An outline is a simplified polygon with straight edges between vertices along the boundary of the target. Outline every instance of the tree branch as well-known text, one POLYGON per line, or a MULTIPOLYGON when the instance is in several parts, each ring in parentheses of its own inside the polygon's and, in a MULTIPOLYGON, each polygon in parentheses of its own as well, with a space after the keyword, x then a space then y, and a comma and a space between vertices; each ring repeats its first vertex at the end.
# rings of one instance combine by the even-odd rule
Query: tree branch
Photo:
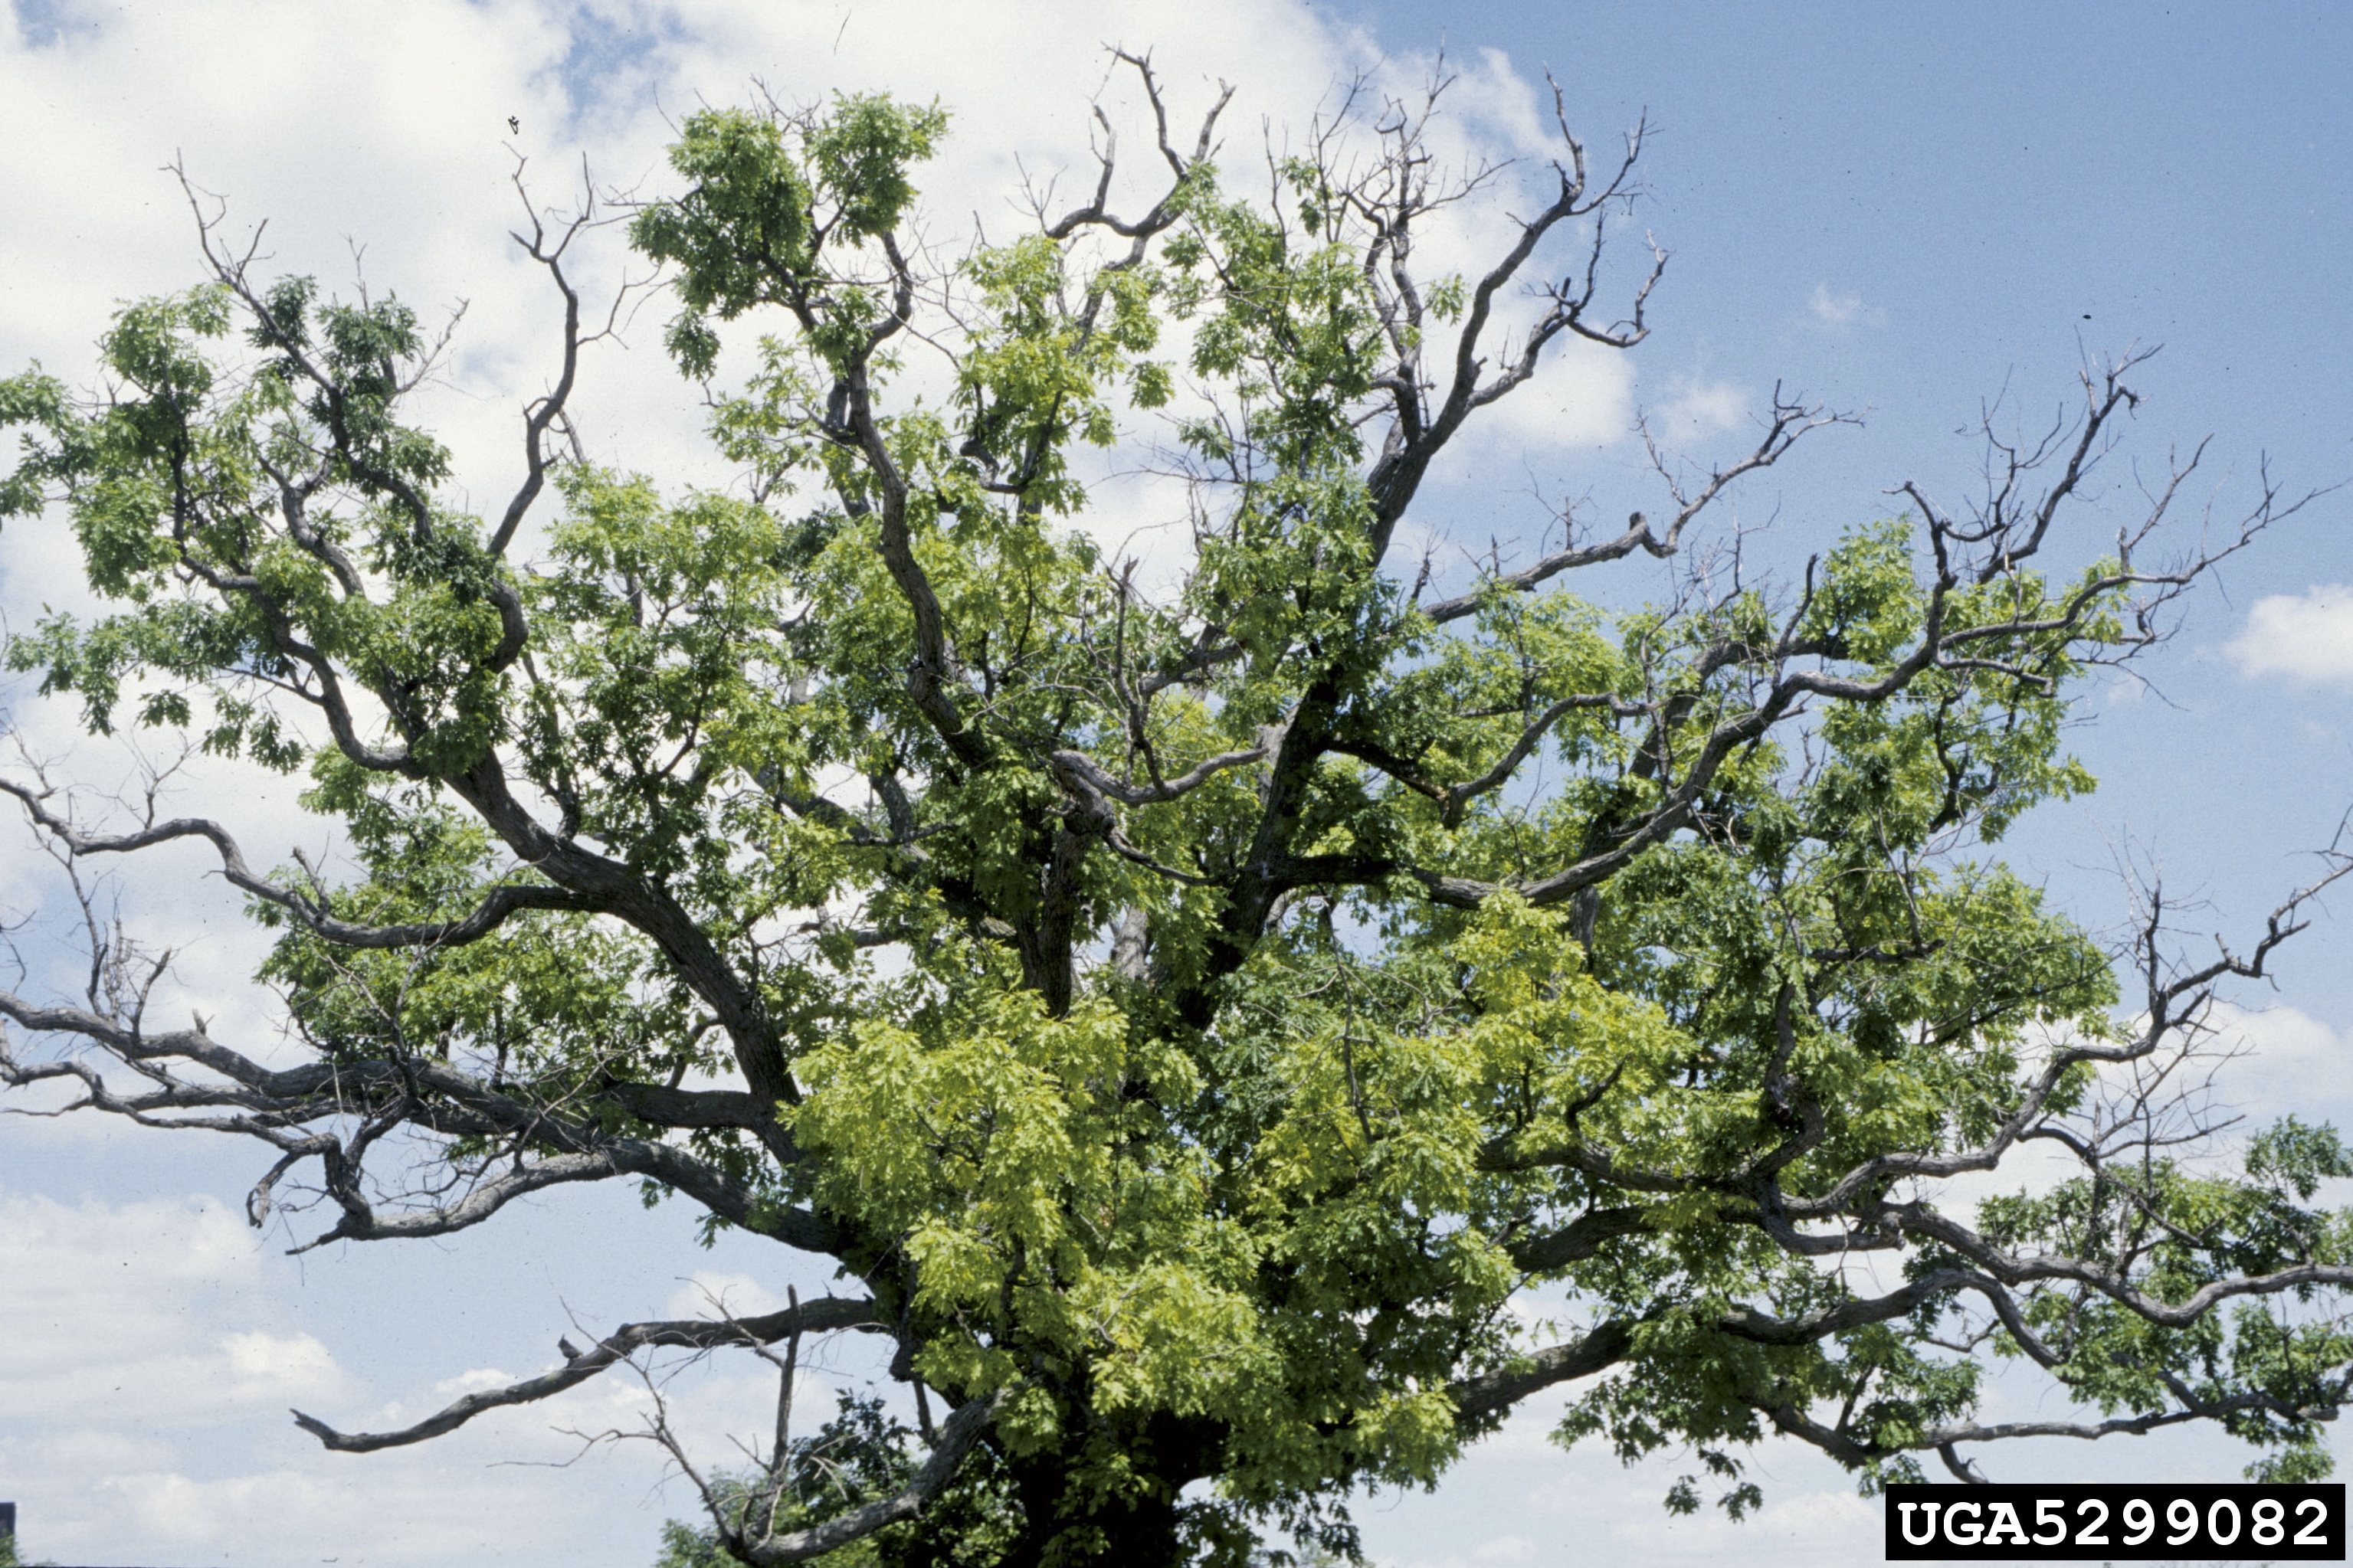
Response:
POLYGON ((624 1324, 584 1353, 568 1353, 565 1367, 497 1389, 468 1394, 421 1423, 394 1432, 344 1434, 300 1411, 293 1412, 296 1424, 333 1451, 360 1453, 417 1443, 452 1432, 486 1411, 544 1399, 578 1385, 649 1348, 712 1349, 732 1345, 763 1345, 800 1333, 854 1329, 881 1332, 889 1329, 870 1300, 824 1297, 761 1317, 664 1321, 624 1324))

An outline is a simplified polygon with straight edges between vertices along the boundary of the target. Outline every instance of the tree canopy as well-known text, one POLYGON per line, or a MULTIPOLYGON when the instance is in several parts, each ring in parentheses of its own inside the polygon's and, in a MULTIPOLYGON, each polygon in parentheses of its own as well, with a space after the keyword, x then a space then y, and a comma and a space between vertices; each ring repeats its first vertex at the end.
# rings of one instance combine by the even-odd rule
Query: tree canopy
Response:
POLYGON ((2304 503, 2266 485, 2241 518, 2168 542, 2182 462, 2114 538, 2084 543, 2083 489, 2137 403, 2135 355, 2086 373, 2078 410, 2038 441, 1988 435, 1987 487, 1957 508, 1906 481, 1778 575, 1706 543, 1712 505, 1840 416, 1778 392, 1742 456, 1698 471, 1658 457, 1658 514, 1597 530, 1576 511, 1446 595, 1398 540, 1450 447, 1579 342, 1615 353, 1641 342, 1666 254, 1622 255, 1641 131, 1601 159, 1560 124, 1552 164, 1450 167, 1432 147, 1440 102, 1348 98, 1285 151, 1219 163, 1219 104, 1185 135, 1146 61, 1121 57, 1146 91, 1152 195, 1133 206, 1108 117, 1089 188, 1009 238, 936 239, 917 193, 948 113, 878 96, 696 112, 681 126, 669 185, 624 215, 676 301, 665 339, 739 482, 686 490, 582 447, 566 414, 597 326, 567 258, 601 216, 534 216, 520 239, 565 307, 556 377, 523 408, 519 484, 494 513, 462 510, 448 450, 405 413, 441 348, 404 302, 263 274, 199 201, 206 281, 115 317, 96 395, 33 370, 0 383, 0 422, 24 433, 0 505, 13 531, 67 519, 108 616, 44 618, 6 656, 100 733, 139 725, 184 737, 200 766, 303 771, 343 860, 260 868, 224 825, 146 805, 114 820, 32 762, 0 781, 68 868, 200 837, 276 941, 261 973, 306 1048, 297 1066, 149 1015, 164 961, 92 914, 85 995, 1 994, 0 1077, 143 1125, 229 1130, 269 1146, 248 1212, 322 1212, 305 1245, 448 1235, 564 1184, 621 1180, 838 1267, 843 1290, 763 1315, 625 1324, 550 1372, 389 1433, 301 1425, 338 1450, 416 1443, 666 1349, 765 1356, 783 1391, 750 1472, 719 1472, 652 1418, 712 1510, 676 1562, 1239 1563, 1266 1529, 1347 1554, 1351 1487, 1425 1485, 1523 1401, 1550 1393, 1563 1440, 1698 1456, 1669 1507, 1754 1506, 1741 1452, 1770 1432, 1814 1444, 1873 1489, 1937 1458, 1963 1480, 2005 1439, 2221 1423, 2278 1479, 2316 1477, 2352 1368, 2353 1225, 2317 1195, 2353 1164, 2333 1131, 2289 1120, 2225 1145, 2192 1095, 2218 985, 2263 977, 2341 857, 2245 943, 2181 960, 2157 890, 2122 951, 2101 943, 1990 852, 2021 811, 2093 785, 2062 742, 2090 674, 2155 645, 2198 577, 2304 503), (919 1421, 854 1402, 813 1436, 789 1430, 793 1365, 807 1334, 872 1334, 919 1421), (1107 548, 1089 486, 1111 448, 1187 481, 1174 569, 1107 548), (1978 1390, 1998 1357, 2041 1368, 2066 1418, 1988 1421, 1978 1390), (1970 1206, 1938 1194, 2036 1143, 2075 1171, 1970 1206), (1483 199, 1511 208, 1498 253, 1457 276, 1420 259, 1483 199), (1650 563, 1653 596, 1583 587, 1650 563))

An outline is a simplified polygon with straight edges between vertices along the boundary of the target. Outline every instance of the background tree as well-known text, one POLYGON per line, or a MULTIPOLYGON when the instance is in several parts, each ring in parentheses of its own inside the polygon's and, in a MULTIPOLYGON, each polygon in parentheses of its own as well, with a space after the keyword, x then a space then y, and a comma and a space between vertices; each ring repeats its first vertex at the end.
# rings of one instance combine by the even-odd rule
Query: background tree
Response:
POLYGON ((2177 962, 2157 889, 2128 952, 2112 955, 1985 852, 2023 809, 2090 785, 2059 742, 2084 673, 2151 647, 2187 586, 2302 502, 2274 489, 2172 554, 2160 532, 2198 458, 2172 467, 2102 556, 2045 571, 2135 395, 2135 355, 2086 374, 2081 409, 2039 441, 1989 440, 1987 489, 1957 510, 1906 482, 1897 518, 1859 520, 1780 579, 1701 539, 1707 509, 1838 416, 1779 395, 1744 458, 1691 478, 1660 453, 1661 517, 1594 534, 1571 514, 1535 558, 1444 598, 1395 543, 1440 455, 1571 342, 1632 348, 1666 257, 1614 258, 1642 133, 1599 164, 1567 128, 1550 169, 1446 168, 1430 140, 1437 103, 1347 102, 1250 179, 1219 177, 1215 110, 1182 138, 1145 64, 1156 190, 1127 207, 1108 121, 1094 188, 1009 243, 927 244, 912 184, 946 116, 873 96, 694 115, 672 153, 680 191, 637 206, 628 232, 677 292, 668 346, 706 392, 741 489, 676 496, 562 445, 589 321, 565 262, 596 210, 518 237, 566 304, 559 375, 523 412, 522 480, 492 517, 458 510, 446 452, 401 412, 440 350, 396 298, 322 300, 310 279, 265 279, 199 201, 208 283, 123 310, 102 342, 111 386, 82 399, 37 373, 0 384, 0 419, 27 433, 0 512, 68 511, 111 617, 46 620, 8 653, 105 732, 126 713, 215 755, 308 772, 355 870, 255 869, 225 827, 145 803, 103 826, 37 764, 1 781, 66 867, 200 837, 280 940, 264 971, 311 1053, 294 1068, 148 1016, 165 963, 97 916, 80 999, 1 994, 11 1084, 69 1080, 90 1111, 254 1136, 274 1152, 249 1208, 324 1206, 323 1241, 446 1235, 557 1184, 623 1178, 839 1267, 858 1289, 760 1316, 623 1325, 554 1371, 385 1434, 301 1425, 342 1450, 415 1443, 665 1348, 776 1358, 781 1411, 747 1473, 714 1478, 656 1415, 649 1432, 700 1477, 717 1546, 739 1560, 1236 1561, 1265 1523, 1346 1551, 1348 1486, 1424 1484, 1523 1399, 1577 1381, 1560 1435, 1695 1449, 1736 1515, 1757 1500, 1737 1453, 1769 1429, 1813 1443, 1875 1485, 2004 1438, 2218 1422, 2263 1448, 2262 1474, 2312 1476, 2353 1358, 2334 1293, 2353 1273, 2319 1184, 2353 1172, 2332 1131, 2284 1121, 2226 1166, 2196 1152, 2220 1128, 2193 1089, 2216 985, 2262 976, 2340 856, 2242 949, 2177 962), (1092 542, 1082 455, 1142 426, 1191 484, 1191 542, 1173 586, 1092 542), (796 1447, 787 1417, 799 1338, 841 1329, 875 1333, 917 1400, 920 1453, 864 1406, 796 1447), (1976 1415, 1986 1357, 2035 1363, 2089 1414, 2021 1424, 1976 1415), (2075 1179, 1948 1213, 1936 1184, 1995 1168, 2029 1141, 2072 1154, 2075 1179), (1417 259, 1483 196, 1514 210, 1498 257, 1459 277, 1417 259), (1614 614, 1564 584, 1643 557, 1668 563, 1662 597, 1614 614), (717 371, 743 320, 772 328, 734 391, 717 371), (819 1460, 849 1439, 860 1458, 828 1496, 819 1460), (1563 1320, 1532 1339, 1514 1302, 1563 1320))

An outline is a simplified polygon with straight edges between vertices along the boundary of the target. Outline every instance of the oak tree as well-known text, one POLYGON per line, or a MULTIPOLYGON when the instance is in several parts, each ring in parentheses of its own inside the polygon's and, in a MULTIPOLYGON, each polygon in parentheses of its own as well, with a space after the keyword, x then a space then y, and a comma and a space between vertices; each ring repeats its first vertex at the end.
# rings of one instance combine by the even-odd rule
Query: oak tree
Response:
POLYGON ((386 1433, 301 1425, 345 1452, 416 1443, 670 1351, 755 1353, 781 1370, 780 1410, 749 1471, 716 1472, 652 1416, 712 1510, 681 1562, 1237 1563, 1265 1528, 1349 1552, 1348 1489, 1425 1485, 1523 1401, 1551 1398, 1563 1440, 1692 1451, 1736 1515, 1757 1500, 1741 1451, 1773 1432, 1816 1446, 1873 1488, 1936 1458, 1963 1479, 2007 1439, 2220 1423, 2275 1478, 2313 1477, 2353 1365, 2348 1222, 2316 1195, 2353 1166, 2332 1131, 2289 1120, 2201 1157, 2215 1123, 2176 1091, 2208 1044, 2218 986, 2263 976, 2341 856, 2246 944, 2179 959, 2157 893, 2122 950, 2104 946, 1990 852, 2021 811, 2092 786, 2062 742, 2090 673, 2152 647, 2200 574, 2303 503, 2274 489, 2179 548, 2166 530, 2193 455, 2113 539, 2083 540, 2084 488, 2136 405, 2136 356, 2088 373, 2076 411, 2039 441, 1988 437, 1989 483, 1967 505, 1905 482, 1773 574, 1703 546, 1717 502, 1840 416, 1779 393, 1734 460, 1692 470, 1658 453, 1657 500, 1617 528, 1573 511, 1443 594, 1399 538, 1451 448, 1563 356, 1641 343, 1665 253, 1622 254, 1641 132, 1599 158, 1559 119, 1554 163, 1451 165, 1433 145, 1439 103, 1357 95, 1271 154, 1221 149, 1218 104, 1186 132, 1145 60, 1122 58, 1144 94, 1145 198, 1105 118, 1078 200, 1034 190, 1024 229, 947 243, 919 222, 917 184, 949 116, 878 95, 700 111, 682 122, 669 183, 624 215, 675 300, 666 340, 739 482, 696 491, 582 449, 566 414, 599 324, 571 263, 598 215, 533 218, 519 240, 565 308, 555 377, 522 412, 518 480, 502 507, 470 515, 444 447, 405 412, 439 348, 405 303, 266 275, 200 202, 205 281, 119 312, 91 395, 34 370, 0 383, 0 420, 24 436, 0 499, 15 541, 63 518, 111 614, 20 629, 6 658, 101 733, 140 725, 185 738, 201 767, 301 771, 343 858, 324 865, 137 800, 114 816, 30 759, 0 782, 69 870, 200 838, 275 942, 260 974, 304 1047, 294 1066, 151 1009, 162 957, 94 916, 85 994, 1 994, 6 1083, 145 1126, 231 1131, 265 1146, 250 1215, 321 1214, 304 1245, 447 1236, 566 1183, 637 1182, 723 1226, 828 1262, 839 1289, 763 1315, 622 1324, 544 1373, 386 1433), (1187 536, 1144 567, 1102 544, 1089 480, 1109 447, 1186 480, 1187 536), (792 1432, 793 1363, 808 1334, 871 1334, 917 1419, 855 1404, 814 1436, 792 1432), (1998 1357, 2041 1369, 2061 1416, 1989 1421, 1978 1396, 1998 1357), (2035 1143, 2075 1171, 1972 1206, 1938 1194, 2035 1143), (1483 199, 1508 215, 1497 253, 1459 275, 1423 259, 1483 199))

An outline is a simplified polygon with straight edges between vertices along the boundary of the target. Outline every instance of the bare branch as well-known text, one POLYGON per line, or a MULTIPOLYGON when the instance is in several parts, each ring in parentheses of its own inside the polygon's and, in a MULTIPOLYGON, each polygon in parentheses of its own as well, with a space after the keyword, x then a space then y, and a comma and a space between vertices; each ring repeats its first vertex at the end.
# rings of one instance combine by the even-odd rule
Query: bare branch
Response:
POLYGON ((238 889, 290 911, 306 928, 343 947, 368 949, 464 945, 491 933, 514 914, 527 910, 593 911, 604 906, 576 892, 539 884, 503 884, 491 889, 473 911, 454 921, 378 926, 352 922, 332 915, 317 899, 261 879, 251 871, 235 838, 220 824, 206 818, 176 818, 118 836, 85 834, 47 806, 55 793, 0 778, 0 792, 16 797, 35 823, 74 856, 126 854, 182 838, 199 837, 211 843, 220 857, 223 878, 238 889))
POLYGON ((585 1352, 568 1356, 564 1367, 501 1388, 468 1394, 421 1423, 390 1433, 344 1434, 300 1411, 294 1413, 297 1425, 319 1438, 328 1449, 343 1452, 366 1452, 420 1442, 455 1430, 485 1411, 543 1399, 584 1383, 647 1348, 709 1349, 732 1345, 763 1345, 804 1333, 851 1329, 884 1332, 888 1328, 869 1300, 825 1297, 759 1317, 661 1321, 622 1325, 585 1352))

